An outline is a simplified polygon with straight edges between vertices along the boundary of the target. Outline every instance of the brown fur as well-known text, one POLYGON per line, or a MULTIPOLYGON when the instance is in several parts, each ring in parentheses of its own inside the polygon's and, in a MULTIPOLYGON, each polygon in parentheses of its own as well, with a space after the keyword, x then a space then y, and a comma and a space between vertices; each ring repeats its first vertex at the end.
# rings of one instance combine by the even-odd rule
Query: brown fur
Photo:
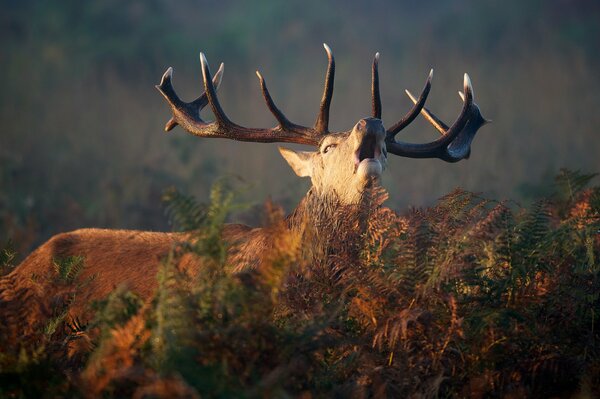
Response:
MULTIPOLYGON (((48 321, 63 309, 67 311, 67 320, 88 320, 91 316, 91 304, 106 297, 118 286, 122 284, 145 300, 150 300, 157 286, 157 273, 160 263, 177 244, 191 239, 188 233, 173 233, 121 230, 91 229, 82 229, 56 235, 37 249, 9 274, 0 280, 0 311, 5 321, 17 328, 11 330, 27 335, 34 333, 45 326, 48 321), (73 256, 83 257, 83 268, 73 282, 60 282, 53 262, 73 256)), ((239 243, 242 250, 232 249, 232 255, 236 260, 250 262, 252 248, 246 240, 252 241, 262 233, 262 229, 254 229, 237 223, 224 226, 223 237, 226 241, 239 243)), ((184 254, 178 266, 193 276, 200 270, 201 262, 192 254, 184 254)))
MULTIPOLYGON (((5 320, 5 332, 0 326, 0 335, 10 335, 9 340, 18 339, 17 334, 26 335, 34 334, 44 328, 51 319, 66 311, 65 319, 87 321, 92 317, 91 304, 108 296, 116 287, 123 285, 146 301, 151 299, 157 287, 157 273, 161 262, 177 244, 188 242, 195 237, 189 233, 174 233, 122 230, 92 229, 81 229, 56 235, 33 252, 9 274, 0 279, 0 312, 5 320), (76 256, 82 257, 84 266, 72 282, 61 281, 55 268, 55 262, 76 256)), ((222 239, 230 244, 228 252, 228 264, 234 273, 259 268, 262 257, 272 244, 274 234, 281 234, 281 226, 254 228, 240 224, 226 224, 222 232, 222 239)), ((336 200, 319 196, 311 190, 291 215, 284 220, 284 229, 303 235, 308 227, 316 227, 311 232, 320 230, 325 222, 329 226, 335 226, 332 220, 339 205, 336 200)), ((192 253, 186 253, 178 260, 178 268, 193 276, 199 272, 202 266, 201 259, 192 253)))
MULTIPOLYGON (((87 321, 91 318, 91 303, 106 298, 117 286, 124 285, 146 301, 152 298, 157 286, 157 272, 161 262, 178 243, 193 240, 192 234, 95 229, 82 229, 56 235, 32 253, 10 274, 0 279, 0 314, 5 320, 5 327, 0 326, 0 338, 7 335, 16 340, 18 334, 34 334, 47 326, 49 321, 58 318, 87 321), (56 270, 55 262, 76 256, 83 258, 83 267, 72 281, 61 281, 56 270)), ((313 187, 286 221, 286 230, 298 233, 301 238, 308 226, 312 236, 310 250, 319 253, 318 245, 328 246, 321 230, 336 230, 335 214, 338 209, 359 204, 365 190, 376 182, 385 165, 384 146, 385 132, 380 122, 375 130, 365 130, 365 124, 359 123, 351 132, 327 136, 318 152, 300 153, 289 150, 281 150, 285 158, 299 175, 312 177, 313 187), (364 143, 367 133, 373 138, 369 143, 378 160, 364 165, 355 166, 355 155, 364 143)), ((259 268, 262 257, 274 243, 274 234, 281 234, 281 228, 254 228, 238 224, 230 224, 223 227, 222 239, 231 244, 228 254, 228 264, 234 273, 249 269, 259 268)), ((202 263, 197 255, 188 252, 178 260, 178 267, 192 276, 200 271, 202 263)))

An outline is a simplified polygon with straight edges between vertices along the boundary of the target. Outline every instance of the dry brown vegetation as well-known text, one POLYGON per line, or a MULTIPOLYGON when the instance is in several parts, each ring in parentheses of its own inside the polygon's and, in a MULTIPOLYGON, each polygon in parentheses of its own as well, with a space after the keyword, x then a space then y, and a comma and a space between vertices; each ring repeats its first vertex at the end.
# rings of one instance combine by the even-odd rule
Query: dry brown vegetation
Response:
MULTIPOLYGON (((385 193, 373 193, 372 209, 340 209, 335 228, 327 222, 303 236, 289 235, 282 226, 284 212, 268 205, 263 223, 279 235, 256 272, 231 275, 224 255, 228 244, 219 241, 222 219, 191 214, 184 204, 172 200, 171 219, 184 230, 209 232, 196 246, 175 247, 156 277, 159 289, 150 302, 123 287, 93 304, 93 320, 68 319, 63 311, 83 286, 74 283, 87 266, 84 257, 58 258, 49 276, 30 276, 33 287, 40 277, 56 282, 55 302, 40 315, 35 308, 0 306, 0 397, 387 397, 600 397, 599 332, 600 190, 586 187, 592 176, 564 171, 551 189, 539 181, 549 181, 558 166, 598 171, 600 99, 598 2, 593 0, 503 1, 442 0, 434 3, 380 0, 211 2, 180 1, 176 7, 166 0, 81 2, 0 1, 0 74, 3 78, 0 102, 0 273, 4 277, 35 246, 54 234, 83 226, 168 230, 159 199, 165 187, 173 185, 205 201, 215 175, 235 174, 256 185, 247 196, 262 199, 269 193, 289 208, 306 190, 291 173, 281 173, 284 165, 274 147, 197 139, 179 132, 167 139, 161 132, 169 113, 153 87, 171 59, 184 100, 193 98, 200 86, 199 67, 191 67, 190 56, 204 50, 211 60, 226 62, 228 76, 220 94, 225 107, 244 125, 272 126, 252 72, 259 67, 271 84, 273 95, 292 120, 312 122, 321 88, 323 40, 335 47, 339 65, 332 109, 332 129, 341 129, 369 112, 369 67, 374 51, 382 52, 380 68, 385 121, 411 105, 402 90, 418 88, 430 67, 436 68, 434 107, 448 121, 461 104, 453 94, 464 71, 470 72, 479 102, 494 123, 478 136, 470 161, 451 166, 430 161, 392 160, 383 184, 390 187, 389 208, 381 206, 385 193), (195 279, 176 267, 177 258, 191 252, 205 260, 205 271, 195 279), (411 204, 430 204, 456 186, 486 192, 484 196, 457 189, 430 207, 397 213, 411 204), (17 320, 24 317, 44 321, 23 329, 17 320), (509 197, 530 205, 493 201, 485 197, 509 197), (367 223, 366 234, 356 235, 355 223, 367 223)), ((258 212, 254 208, 241 217, 255 224, 258 212)), ((32 292, 22 291, 12 299, 25 302, 32 292)), ((431 130, 418 120, 412 132, 431 130)), ((406 140, 431 139, 414 134, 406 140)), ((11 289, 5 278, 0 290, 11 289)))
MULTIPOLYGON (((584 188, 593 176, 564 171, 557 178, 553 195, 525 210, 457 189, 440 200, 437 206, 413 210, 401 216, 382 205, 386 192, 373 191, 363 208, 342 207, 333 227, 325 219, 318 229, 296 236, 287 230, 281 209, 268 205, 265 220, 277 237, 258 270, 231 276, 218 235, 223 216, 199 218, 189 207, 171 206, 172 217, 204 232, 198 244, 175 247, 157 275, 159 288, 151 302, 144 302, 134 293, 121 288, 97 304, 93 321, 69 320, 59 317, 24 338, 9 333, 11 323, 2 323, 0 365, 3 395, 10 397, 40 395, 106 397, 280 397, 541 397, 578 395, 591 398, 600 393, 600 338, 596 321, 600 308, 600 235, 600 187, 584 188), (194 278, 177 268, 177 258, 191 251, 204 258, 204 272, 194 278)), ((68 287, 77 260, 56 269, 56 278, 68 287)), ((7 249, 2 260, 5 268, 11 268, 7 249)))

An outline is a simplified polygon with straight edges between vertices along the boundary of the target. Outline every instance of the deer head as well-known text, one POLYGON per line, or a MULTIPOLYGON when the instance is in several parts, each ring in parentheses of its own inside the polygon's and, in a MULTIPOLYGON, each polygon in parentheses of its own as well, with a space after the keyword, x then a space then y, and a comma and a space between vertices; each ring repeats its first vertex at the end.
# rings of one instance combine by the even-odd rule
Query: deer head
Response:
POLYGON ((298 176, 303 177, 307 176, 311 178, 314 192, 321 195, 334 194, 343 203, 358 203, 365 188, 377 184, 387 162, 385 139, 385 130, 380 119, 373 118, 361 119, 350 132, 329 134, 322 139, 317 151, 295 151, 279 147, 280 152, 298 176))
POLYGON ((213 137, 256 142, 278 142, 304 144, 317 147, 317 151, 296 151, 280 148, 280 152, 298 176, 311 178, 314 192, 324 195, 335 195, 342 204, 357 204, 366 188, 379 183, 380 176, 386 167, 388 154, 414 158, 438 158, 448 162, 455 162, 469 157, 471 143, 478 129, 488 121, 483 118, 478 107, 473 100, 473 90, 468 75, 464 74, 464 93, 459 92, 463 102, 462 110, 454 123, 448 126, 423 106, 431 89, 432 70, 418 99, 409 92, 405 91, 415 106, 399 121, 386 130, 381 119, 381 106, 378 71, 379 53, 375 55, 372 67, 372 116, 358 121, 351 130, 343 132, 330 132, 328 126, 330 105, 332 100, 335 63, 331 50, 324 44, 329 61, 325 80, 324 91, 316 121, 312 128, 291 123, 274 103, 261 74, 256 71, 267 106, 278 122, 277 126, 268 129, 243 127, 232 122, 223 111, 216 94, 223 72, 223 63, 213 78, 204 54, 200 52, 200 58, 205 92, 194 101, 187 103, 178 98, 172 85, 173 68, 168 68, 157 88, 169 103, 173 113, 172 118, 166 123, 165 130, 169 131, 179 125, 192 134, 202 137, 213 137), (438 139, 427 143, 413 144, 396 140, 396 135, 416 118, 420 112, 442 134, 438 139), (200 111, 209 104, 216 120, 208 123, 201 118, 200 111))

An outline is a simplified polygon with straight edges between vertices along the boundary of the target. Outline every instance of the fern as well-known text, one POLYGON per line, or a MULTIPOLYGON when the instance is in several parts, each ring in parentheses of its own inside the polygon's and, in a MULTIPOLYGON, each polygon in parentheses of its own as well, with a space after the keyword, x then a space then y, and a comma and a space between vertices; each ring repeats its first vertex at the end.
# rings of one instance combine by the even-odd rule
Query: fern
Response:
MULTIPOLYGON (((411 397, 515 396, 550 397, 581 384, 592 393, 600 387, 600 339, 598 321, 600 306, 598 188, 585 189, 592 175, 561 172, 560 180, 567 199, 547 198, 522 209, 456 189, 433 207, 415 210, 402 216, 380 206, 383 195, 374 192, 365 209, 334 206, 335 212, 326 212, 333 203, 322 204, 323 217, 318 217, 318 230, 287 236, 286 219, 272 211, 268 231, 273 233, 272 245, 262 251, 260 268, 231 276, 227 258, 228 245, 220 240, 228 212, 236 207, 231 189, 215 185, 208 205, 172 192, 169 212, 179 218, 178 226, 188 226, 189 242, 175 247, 160 268, 158 287, 152 303, 144 305, 122 287, 98 307, 96 321, 85 326, 65 324, 76 334, 100 327, 100 343, 93 355, 97 364, 87 382, 100 386, 95 395, 107 397, 155 395, 160 396, 255 397, 291 396, 340 397, 364 396, 411 397), (180 266, 191 256, 201 263, 202 272, 193 277, 180 266)), ((80 270, 76 259, 56 262, 55 271, 62 281, 73 281, 80 270)), ((48 332, 59 330, 64 309, 57 308, 48 332)), ((33 363, 26 363, 23 374, 33 370, 33 363)), ((50 343, 58 334, 43 337, 50 343)))
MULTIPOLYGON (((595 218, 597 222, 600 214, 600 187, 596 187, 591 190, 591 192, 589 201, 591 213, 595 215, 595 218)), ((598 232, 600 233, 600 229, 598 232)))
POLYGON ((74 282, 85 266, 84 260, 86 259, 82 256, 69 256, 65 258, 53 258, 53 267, 56 273, 59 280, 69 284, 74 282))
MULTIPOLYGON (((93 328, 99 328, 103 334, 107 334, 110 330, 123 325, 133 317, 141 308, 143 304, 142 300, 134 293, 128 290, 125 285, 119 285, 116 289, 111 292, 106 299, 101 300, 94 303, 93 307, 95 311, 95 315, 93 320, 85 330, 93 328)), ((75 330, 79 330, 80 322, 75 320, 72 324, 75 330)))
POLYGON ((65 309, 63 312, 50 319, 46 325, 44 327, 44 331, 43 331, 46 336, 52 336, 64 322, 66 317, 68 314, 68 309, 65 309))
MULTIPOLYGON (((221 240, 223 224, 231 210, 240 208, 234 203, 235 193, 221 180, 212 187, 209 204, 199 204, 189 197, 173 192, 167 205, 170 213, 177 219, 179 224, 193 231, 193 241, 184 246, 174 248, 161 266, 158 277, 159 286, 157 290, 153 312, 153 323, 149 361, 163 376, 179 373, 199 389, 209 392, 213 389, 226 389, 218 379, 219 371, 212 367, 198 368, 196 358, 202 350, 195 344, 202 333, 207 334, 231 313, 231 309, 219 309, 220 306, 232 304, 232 297, 225 297, 236 292, 231 286, 230 277, 226 276, 224 269, 228 245, 221 240), (203 265, 203 271, 197 280, 193 280, 176 266, 182 256, 190 251, 203 265), (204 326, 198 324, 201 319, 204 326)), ((201 339, 210 339, 210 334, 201 339)))
POLYGON ((14 267, 13 262, 16 258, 17 254, 14 248, 13 242, 9 239, 4 245, 0 247, 0 277, 4 275, 9 273, 14 267))
POLYGON ((171 223, 180 231, 190 231, 199 229, 203 224, 206 219, 206 205, 198 203, 194 197, 182 194, 173 187, 163 192, 162 200, 166 205, 166 213, 171 223))
POLYGON ((416 286, 421 280, 419 277, 420 273, 419 269, 421 254, 419 237, 423 238, 423 232, 427 232, 427 228, 422 222, 415 225, 411 224, 403 236, 398 248, 398 254, 394 262, 394 266, 389 268, 390 276, 399 286, 400 289, 407 293, 414 293, 416 286))
POLYGON ((566 169, 562 169, 555 179, 555 191, 554 196, 558 199, 564 202, 572 202, 576 197, 589 183, 592 179, 598 175, 597 173, 586 174, 578 170, 577 171, 573 171, 566 169))
POLYGON ((588 185, 593 178, 597 176, 596 172, 588 174, 577 171, 573 171, 566 169, 561 169, 560 173, 556 176, 555 180, 554 191, 552 197, 555 202, 556 201, 558 214, 562 217, 566 217, 568 209, 569 210, 583 191, 588 185))
POLYGON ((223 182, 218 182, 211 188, 210 199, 210 204, 207 209, 205 222, 201 227, 201 238, 198 242, 196 252, 217 262, 218 265, 223 266, 225 262, 227 253, 227 244, 222 241, 222 227, 231 211, 237 207, 234 203, 235 193, 228 188, 223 182))
POLYGON ((533 272, 538 268, 543 267, 543 258, 553 241, 547 239, 551 231, 550 224, 551 215, 549 211, 549 205, 544 201, 537 201, 524 216, 522 222, 515 226, 516 238, 513 247, 515 254, 513 258, 519 260, 516 262, 512 262, 512 266, 521 269, 521 273, 526 273, 528 268, 533 272))
POLYGON ((173 188, 167 190, 163 196, 163 201, 166 205, 167 212, 172 222, 179 230, 192 232, 194 236, 193 251, 200 256, 211 258, 223 267, 227 252, 227 244, 222 241, 222 227, 231 212, 245 208, 245 205, 239 204, 234 201, 237 194, 226 179, 221 179, 212 186, 210 194, 210 204, 199 204, 193 197, 182 194, 173 188))
POLYGON ((189 296, 180 288, 183 276, 177 271, 175 264, 175 254, 173 251, 162 264, 158 276, 159 287, 157 291, 153 315, 154 324, 151 337, 152 353, 151 362, 162 375, 168 375, 173 372, 178 371, 189 377, 188 373, 192 371, 194 366, 194 359, 196 351, 193 345, 195 333, 192 327, 194 323, 194 305, 189 296))

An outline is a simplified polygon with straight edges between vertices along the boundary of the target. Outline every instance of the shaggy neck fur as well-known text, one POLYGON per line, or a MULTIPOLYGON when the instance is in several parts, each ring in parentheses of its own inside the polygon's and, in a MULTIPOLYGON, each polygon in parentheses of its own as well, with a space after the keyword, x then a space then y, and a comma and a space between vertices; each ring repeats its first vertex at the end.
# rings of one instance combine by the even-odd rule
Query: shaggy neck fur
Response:
POLYGON ((312 188, 302 200, 293 213, 288 216, 287 221, 288 229, 294 234, 300 234, 304 243, 325 248, 338 247, 357 240, 365 233, 368 224, 368 220, 373 210, 373 199, 376 194, 382 192, 381 187, 366 190, 357 204, 344 205, 336 195, 323 195, 318 193, 312 188))

